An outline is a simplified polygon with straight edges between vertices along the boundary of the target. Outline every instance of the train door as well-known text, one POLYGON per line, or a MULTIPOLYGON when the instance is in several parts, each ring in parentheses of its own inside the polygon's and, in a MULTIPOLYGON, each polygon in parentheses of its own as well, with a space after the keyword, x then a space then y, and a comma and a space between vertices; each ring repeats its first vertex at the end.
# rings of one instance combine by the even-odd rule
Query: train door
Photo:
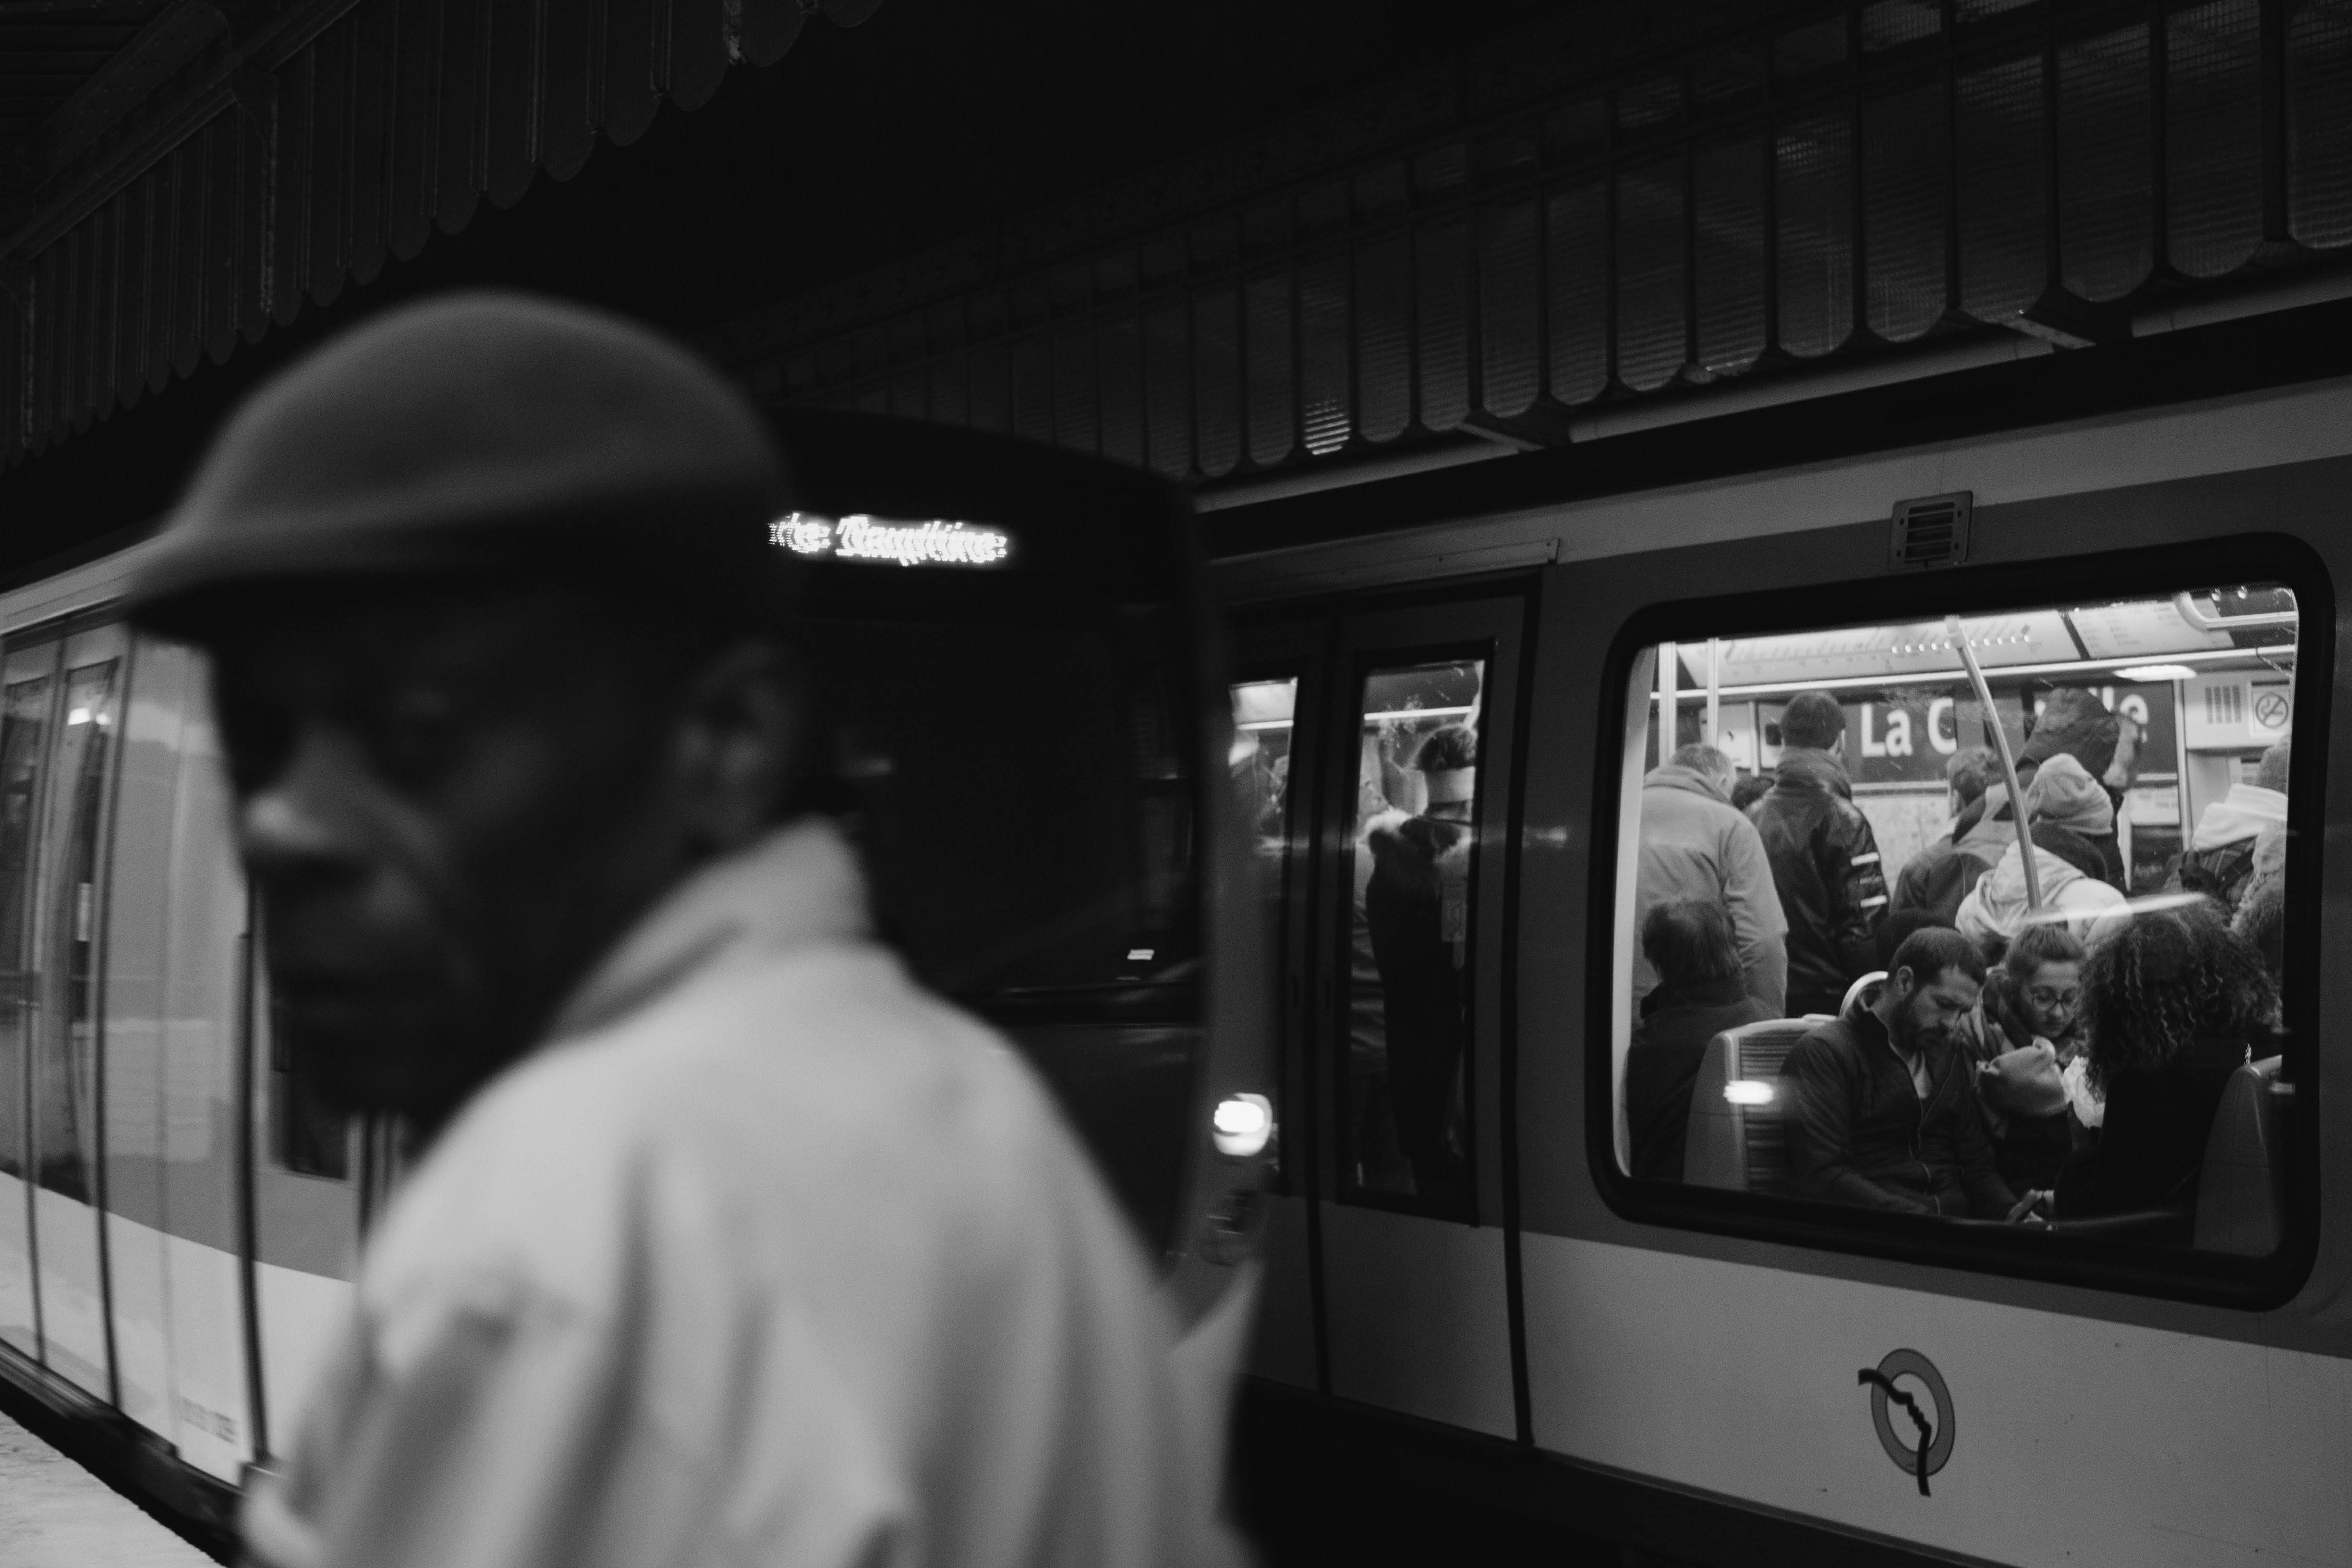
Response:
POLYGON ((1525 605, 1514 596, 1272 622, 1249 633, 1235 701, 1242 736, 1280 737, 1283 782, 1283 966, 1289 1125, 1307 1138, 1286 1146, 1282 1173, 1302 1226, 1271 1227, 1267 1316, 1257 1363, 1267 1373, 1299 1383, 1297 1275, 1308 1271, 1318 1384, 1336 1395, 1503 1436, 1515 1432, 1504 1241, 1501 1090, 1506 834, 1525 605), (1286 680, 1292 705, 1286 730, 1273 722, 1286 680))
POLYGON ((112 1397, 100 1212, 101 1136, 99 931, 116 735, 128 672, 127 642, 119 627, 99 627, 10 649, 0 670, 0 962, 8 967, 0 1026, 0 1168, 12 1182, 0 1205, 0 1335, 95 1395, 112 1397))

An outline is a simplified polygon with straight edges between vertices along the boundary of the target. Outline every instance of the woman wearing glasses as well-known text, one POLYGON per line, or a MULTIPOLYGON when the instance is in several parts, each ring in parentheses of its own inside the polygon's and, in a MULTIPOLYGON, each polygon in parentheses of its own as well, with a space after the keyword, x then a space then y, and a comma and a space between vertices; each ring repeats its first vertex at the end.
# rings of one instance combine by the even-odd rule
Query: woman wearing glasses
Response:
POLYGON ((2013 1191, 2032 1198, 2050 1191, 2074 1142, 2064 1074, 2084 1048, 2079 1019, 2084 948, 2061 921, 2023 925, 1987 979, 1976 1010, 1964 1024, 1964 1037, 1978 1064, 1975 1081, 1995 1146, 1997 1166, 2013 1191))

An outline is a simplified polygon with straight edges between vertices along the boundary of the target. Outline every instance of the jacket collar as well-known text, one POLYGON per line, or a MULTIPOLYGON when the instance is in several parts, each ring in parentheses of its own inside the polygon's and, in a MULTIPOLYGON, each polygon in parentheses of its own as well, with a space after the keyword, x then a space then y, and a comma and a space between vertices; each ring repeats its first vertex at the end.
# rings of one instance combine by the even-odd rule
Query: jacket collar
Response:
POLYGON ((1847 774, 1839 760, 1825 751, 1805 748, 1785 749, 1776 765, 1777 789, 1785 788, 1832 793, 1850 799, 1851 788, 1847 774))
POLYGON ((559 1039, 603 1027, 650 1003, 693 973, 739 953, 772 953, 862 935, 867 929, 866 894, 855 854, 831 822, 806 817, 775 829, 750 846, 695 870, 662 898, 592 971, 559 1011, 547 1037, 559 1039))
POLYGON ((1642 782, 1643 788, 1670 788, 1692 793, 1720 803, 1728 805, 1728 797, 1709 777, 1693 769, 1669 763, 1650 770, 1642 782))

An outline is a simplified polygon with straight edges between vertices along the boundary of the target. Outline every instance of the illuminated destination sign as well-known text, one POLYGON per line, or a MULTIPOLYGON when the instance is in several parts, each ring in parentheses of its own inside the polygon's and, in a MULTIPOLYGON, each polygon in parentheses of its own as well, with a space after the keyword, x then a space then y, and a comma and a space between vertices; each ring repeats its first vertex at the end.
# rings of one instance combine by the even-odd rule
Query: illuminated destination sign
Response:
POLYGON ((955 521, 900 521, 852 513, 837 520, 813 513, 793 512, 771 525, 771 542, 804 556, 923 566, 989 567, 1003 563, 1011 554, 1011 538, 1006 532, 955 521))

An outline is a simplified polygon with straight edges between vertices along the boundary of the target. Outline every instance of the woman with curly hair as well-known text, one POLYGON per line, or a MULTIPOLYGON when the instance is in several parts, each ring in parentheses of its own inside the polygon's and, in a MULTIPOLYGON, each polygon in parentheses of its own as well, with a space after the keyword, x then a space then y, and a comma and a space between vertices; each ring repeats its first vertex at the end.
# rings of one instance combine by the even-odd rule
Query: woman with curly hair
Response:
POLYGON ((2271 977, 2252 944, 2231 931, 2211 905, 2202 903, 2140 916, 2092 949, 2084 971, 2084 1016, 2089 1037, 2089 1077, 2105 1096, 2104 1128, 2098 1141, 2072 1155, 2057 1180, 2056 1215, 2063 1219, 2158 1208, 2177 1211, 2170 1239, 2188 1240, 2204 1148, 2226 1080, 2275 1022, 2277 1001, 2271 977))

